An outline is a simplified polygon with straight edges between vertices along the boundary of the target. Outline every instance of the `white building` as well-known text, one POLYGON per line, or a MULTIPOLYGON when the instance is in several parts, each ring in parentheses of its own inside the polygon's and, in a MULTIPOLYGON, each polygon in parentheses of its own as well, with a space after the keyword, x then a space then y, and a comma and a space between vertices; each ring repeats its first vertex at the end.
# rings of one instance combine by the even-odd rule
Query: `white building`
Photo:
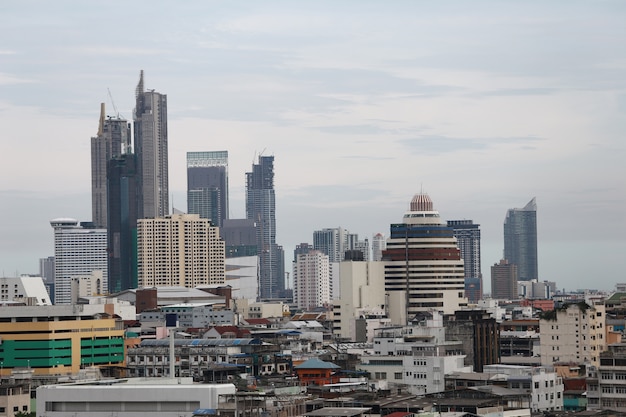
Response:
POLYGON ((609 409, 626 414, 626 343, 616 343, 608 346, 608 350, 600 354, 600 364, 599 368, 592 368, 591 375, 587 379, 587 386, 588 410, 594 410, 609 409))
POLYGON ((551 365, 557 362, 587 363, 597 367, 599 363, 599 354, 606 349, 606 324, 605 306, 601 304, 590 306, 584 302, 579 303, 567 305, 563 308, 558 308, 543 315, 540 321, 540 353, 542 365, 551 365))
POLYGON ((320 251, 314 250, 307 253, 298 254, 293 267, 293 277, 294 287, 293 292, 294 302, 299 309, 309 309, 330 303, 330 292, 329 257, 320 251))
POLYGON ((464 365, 464 360, 466 356, 462 351, 462 342, 452 341, 445 341, 445 329, 442 315, 436 312, 431 314, 425 313, 429 318, 420 324, 415 326, 393 327, 381 329, 374 339, 373 354, 362 355, 360 369, 368 370, 374 379, 386 379, 391 383, 400 384, 413 394, 424 394, 445 391, 445 375, 455 372, 470 372, 473 367, 464 365))
POLYGON ((27 305, 52 305, 42 278, 33 276, 22 275, 16 278, 0 277, 0 304, 5 303, 23 303, 27 305))
POLYGON ((530 407, 533 412, 540 411, 551 411, 563 409, 563 394, 564 388, 562 380, 551 367, 538 367, 495 364, 483 366, 483 373, 490 374, 500 374, 507 375, 507 380, 508 388, 515 389, 527 389, 530 399, 530 407))
POLYGON ((138 274, 138 283, 140 287, 163 286, 181 286, 192 288, 200 285, 225 283, 225 249, 224 242, 219 236, 219 229, 212 226, 208 219, 202 219, 196 214, 173 214, 165 217, 138 220, 137 230, 138 274))
POLYGON ((192 378, 132 378, 130 379, 106 380, 55 385, 43 385, 37 388, 37 415, 43 417, 58 417, 70 415, 76 417, 108 417, 114 415, 118 417, 138 417, 148 415, 158 417, 178 417, 182 415, 190 415, 196 409, 217 409, 220 395, 234 394, 236 390, 234 384, 193 384, 192 378))
POLYGON ((83 222, 79 225, 77 220, 66 218, 60 218, 49 221, 54 230, 55 270, 55 304, 67 304, 72 303, 72 279, 89 279, 95 275, 101 277, 94 280, 93 291, 102 294, 108 289, 107 246, 107 230, 93 227, 91 223, 83 222))
POLYGON ((334 319, 333 332, 336 336, 353 341, 365 341, 362 336, 369 334, 366 341, 371 342, 373 338, 373 329, 381 326, 376 324, 377 318, 381 324, 390 322, 385 316, 384 267, 383 262, 345 261, 338 264, 339 268, 339 274, 342 278, 339 284, 342 297, 334 300, 334 319))
POLYGON ((372 242, 372 261, 382 261, 382 251, 386 249, 386 241, 384 235, 381 233, 377 233, 373 235, 372 242))
POLYGON ((232 289, 232 298, 237 299, 245 299, 251 302, 255 301, 258 296, 258 284, 259 260, 259 256, 247 256, 243 257, 234 257, 225 259, 225 273, 226 285, 230 285, 232 289))

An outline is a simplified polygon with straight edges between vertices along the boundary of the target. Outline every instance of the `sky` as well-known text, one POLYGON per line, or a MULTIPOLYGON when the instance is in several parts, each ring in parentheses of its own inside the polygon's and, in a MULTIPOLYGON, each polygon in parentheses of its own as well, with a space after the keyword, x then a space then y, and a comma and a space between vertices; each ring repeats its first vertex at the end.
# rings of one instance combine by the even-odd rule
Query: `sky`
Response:
POLYGON ((139 71, 145 70, 145 87, 168 95, 169 167, 171 201, 177 209, 186 210, 186 151, 229 151, 230 218, 245 218, 244 176, 258 155, 275 155, 277 242, 285 247, 288 272, 295 244, 312 241, 313 230, 340 226, 366 239, 378 232, 388 235, 390 223, 400 222, 414 193, 428 192, 443 219, 471 219, 482 226, 482 271, 487 292, 490 285, 490 267, 502 257, 504 219, 508 208, 523 207, 533 196, 537 198, 539 279, 555 281, 559 289, 595 288, 609 290, 626 278, 626 1, 610 1, 354 1, 109 1, 105 2, 4 0, 0 5, 0 272, 4 276, 38 272, 38 259, 53 255, 52 219, 65 216, 87 221, 91 218, 90 137, 96 135, 101 101, 106 103, 107 113, 131 120, 139 71))

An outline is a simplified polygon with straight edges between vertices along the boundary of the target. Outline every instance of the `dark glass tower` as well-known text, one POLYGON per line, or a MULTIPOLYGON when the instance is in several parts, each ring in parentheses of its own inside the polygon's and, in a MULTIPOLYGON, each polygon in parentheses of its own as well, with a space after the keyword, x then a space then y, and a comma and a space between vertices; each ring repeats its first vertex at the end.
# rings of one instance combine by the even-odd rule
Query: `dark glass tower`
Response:
POLYGON ((259 298, 264 299, 280 297, 284 291, 285 286, 284 271, 284 257, 282 247, 276 244, 276 226, 274 180, 274 156, 259 156, 257 164, 253 164, 251 172, 246 173, 246 217, 256 222, 257 232, 257 242, 259 257, 259 298))
POLYGON ((537 210, 535 197, 526 204, 525 208, 514 208, 508 210, 504 223, 504 257, 509 263, 517 265, 518 280, 523 281, 538 279, 537 233, 537 223, 536 214, 537 210))
POLYGON ((140 194, 139 218, 147 218, 162 217, 169 214, 168 161, 167 99, 166 95, 158 93, 153 90, 144 91, 143 69, 140 74, 140 79, 136 89, 136 105, 134 113, 134 146, 137 157, 137 171, 140 177, 140 194))
POLYGON ((448 220, 447 225, 453 229, 454 236, 457 238, 457 244, 460 250, 461 256, 464 262, 465 286, 465 293, 469 302, 475 303, 482 298, 482 288, 481 255, 481 238, 480 225, 474 224, 472 220, 448 220))
POLYGON ((225 219, 228 219, 228 151, 219 151, 215 152, 187 152, 187 213, 192 214, 199 214, 201 218, 209 219, 216 227, 222 227, 225 219))
POLYGON ((137 287, 137 223, 139 207, 139 174, 137 168, 137 159, 135 154, 125 154, 109 161, 107 173, 108 181, 108 214, 107 243, 109 280, 109 293, 115 293, 120 291, 137 287))

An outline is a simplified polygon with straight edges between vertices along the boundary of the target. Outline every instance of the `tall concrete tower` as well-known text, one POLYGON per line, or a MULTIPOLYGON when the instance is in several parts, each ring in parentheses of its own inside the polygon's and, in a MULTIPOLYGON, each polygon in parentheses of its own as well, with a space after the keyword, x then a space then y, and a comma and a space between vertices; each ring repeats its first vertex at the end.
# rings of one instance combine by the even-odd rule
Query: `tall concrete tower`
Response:
POLYGON ((536 199, 532 198, 524 208, 514 208, 508 210, 504 223, 504 257, 509 263, 517 265, 518 280, 523 281, 527 281, 535 279, 539 279, 538 272, 537 239, 537 212, 536 199))
POLYGON ((433 310, 441 311, 445 314, 451 314, 467 305, 467 300, 464 295, 464 268, 457 242, 453 234, 453 229, 440 219, 439 213, 433 209, 433 202, 427 194, 416 194, 410 204, 410 210, 404 214, 402 223, 392 224, 386 250, 382 251, 385 271, 385 286, 389 316, 394 324, 404 325, 418 313, 433 310))
POLYGON ((118 115, 111 117, 106 117, 105 110, 105 104, 101 102, 101 109, 97 135, 91 138, 91 167, 92 189, 92 222, 98 227, 107 228, 107 165, 110 160, 131 151, 131 128, 129 123, 118 115))
POLYGON ((145 91, 144 86, 144 74, 142 69, 140 73, 140 79, 136 89, 136 106, 134 112, 134 144, 141 189, 140 193, 139 218, 148 218, 163 217, 169 213, 168 160, 167 98, 167 96, 151 90, 145 91))

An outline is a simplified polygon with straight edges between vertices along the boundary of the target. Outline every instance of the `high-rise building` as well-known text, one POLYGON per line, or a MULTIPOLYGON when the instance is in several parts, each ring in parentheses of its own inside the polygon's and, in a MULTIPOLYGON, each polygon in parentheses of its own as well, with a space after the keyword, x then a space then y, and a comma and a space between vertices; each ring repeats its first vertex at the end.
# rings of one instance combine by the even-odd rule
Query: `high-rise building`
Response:
POLYGON ((330 301, 329 257, 316 249, 305 253, 298 254, 294 262, 293 275, 294 286, 293 291, 294 302, 299 309, 310 309, 328 304, 330 301))
POLYGON ((257 245, 259 257, 259 297, 263 299, 280 297, 285 288, 284 265, 284 255, 282 247, 276 244, 276 215, 274 181, 274 156, 258 156, 258 164, 253 164, 251 172, 246 173, 246 217, 256 222, 257 232, 257 245))
POLYGON ((101 110, 97 135, 91 138, 91 168, 92 190, 92 222, 98 227, 107 228, 107 165, 109 160, 131 151, 131 129, 129 123, 118 115, 114 117, 106 117, 105 112, 105 105, 101 102, 101 110))
POLYGON ((124 154, 109 160, 107 173, 108 181, 107 199, 108 203, 107 237, 108 241, 108 274, 109 293, 116 293, 128 289, 137 288, 137 250, 136 243, 140 198, 140 179, 137 167, 137 157, 133 154, 124 154))
POLYGON ((359 240, 358 234, 353 234, 341 227, 336 228, 325 228, 321 230, 314 231, 313 236, 313 247, 329 256, 330 263, 335 263, 342 262, 345 258, 346 251, 360 251, 363 255, 363 260, 368 261, 370 258, 369 240, 359 240))
POLYGON ((495 264, 491 268, 491 299, 514 300, 518 298, 518 287, 517 283, 518 279, 518 268, 516 264, 511 264, 508 260, 504 259, 495 264))
POLYGON ((433 310, 441 311, 445 314, 451 314, 467 305, 467 300, 464 295, 464 266, 453 230, 441 220, 438 212, 434 210, 432 201, 427 194, 416 194, 410 204, 410 210, 404 214, 402 223, 392 224, 386 250, 382 251, 385 264, 385 290, 388 295, 387 305, 392 323, 404 325, 418 313, 433 310))
POLYGON ((482 298, 482 283, 481 260, 481 240, 480 225, 474 224, 472 220, 448 220, 447 225, 453 228, 454 235, 457 239, 457 244, 460 250, 461 256, 464 262, 465 284, 465 292, 469 302, 475 303, 482 298))
POLYGON ((518 280, 523 281, 538 279, 537 234, 537 212, 536 199, 532 198, 524 208, 517 208, 509 209, 506 216, 504 224, 504 258, 513 264, 517 264, 518 274, 518 280))
POLYGON ((163 217, 169 213, 168 162, 167 97, 167 96, 151 90, 145 91, 144 86, 144 74, 142 69, 140 73, 140 79, 136 89, 136 106, 134 112, 134 147, 137 158, 137 167, 140 177, 140 201, 138 218, 148 218, 163 217))
POLYGON ((90 222, 82 222, 79 226, 77 220, 66 218, 60 218, 49 221, 54 230, 55 272, 55 304, 68 304, 73 302, 73 284, 83 279, 88 279, 95 283, 93 291, 101 294, 105 293, 108 287, 107 252, 107 229, 97 228, 90 222))
POLYGON ((386 247, 386 241, 384 235, 381 233, 377 233, 373 235, 372 244, 372 261, 382 261, 382 252, 386 247))
POLYGON ((54 256, 50 256, 46 258, 39 258, 39 271, 40 275, 45 283, 54 283, 54 273, 55 263, 54 256))
POLYGON ((137 250, 138 286, 143 287, 179 286, 194 288, 200 285, 225 284, 225 246, 219 235, 218 227, 213 227, 208 219, 202 219, 196 214, 173 214, 165 217, 150 219, 139 219, 137 223, 137 250))
POLYGON ((257 239, 257 232, 254 221, 250 219, 224 219, 222 227, 220 227, 220 237, 224 240, 226 249, 226 258, 258 256, 257 239))
POLYGON ((213 152, 187 152, 187 213, 192 214, 199 214, 201 218, 210 219, 215 226, 222 227, 224 219, 228 219, 228 151, 217 151, 213 152))

